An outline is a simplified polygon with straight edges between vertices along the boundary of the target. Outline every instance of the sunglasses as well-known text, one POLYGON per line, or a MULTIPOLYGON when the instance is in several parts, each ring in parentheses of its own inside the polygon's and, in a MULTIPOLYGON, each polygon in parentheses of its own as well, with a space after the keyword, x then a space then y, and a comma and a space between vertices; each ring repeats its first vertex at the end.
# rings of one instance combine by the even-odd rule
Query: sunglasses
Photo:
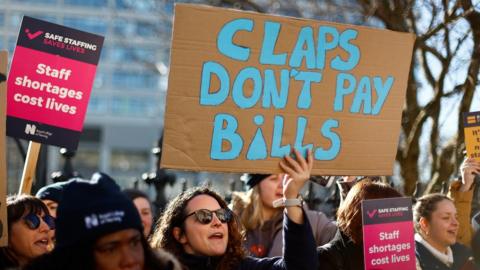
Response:
POLYGON ((213 215, 215 212, 215 214, 219 220, 223 223, 227 223, 231 221, 233 217, 233 213, 228 209, 224 209, 222 208, 217 210, 213 211, 206 209, 200 209, 193 212, 185 216, 184 220, 190 216, 195 215, 197 221, 204 225, 209 224, 210 224, 213 219, 213 215))
POLYGON ((38 229, 40 225, 42 220, 46 223, 51 230, 55 230, 55 218, 49 215, 45 215, 44 217, 40 218, 37 214, 31 213, 27 215, 23 218, 23 219, 28 227, 32 230, 38 229))

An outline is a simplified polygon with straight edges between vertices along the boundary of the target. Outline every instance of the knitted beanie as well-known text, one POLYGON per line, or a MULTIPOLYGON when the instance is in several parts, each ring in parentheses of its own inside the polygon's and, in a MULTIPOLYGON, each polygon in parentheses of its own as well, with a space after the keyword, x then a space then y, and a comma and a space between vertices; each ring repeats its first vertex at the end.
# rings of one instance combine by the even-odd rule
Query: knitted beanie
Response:
POLYGON ((108 175, 101 173, 95 173, 91 180, 75 179, 69 182, 65 187, 63 191, 63 195, 57 211, 56 228, 56 246, 60 248, 90 241, 94 241, 99 237, 122 230, 131 228, 138 229, 141 233, 143 230, 141 220, 138 212, 131 200, 126 197, 121 191, 118 185, 108 175))
POLYGON ((259 183, 264 179, 269 176, 271 175, 269 174, 250 174, 246 173, 241 176, 241 180, 246 183, 247 187, 250 189, 257 185, 259 183))
POLYGON ((64 188, 68 182, 58 182, 43 187, 39 189, 35 196, 40 199, 43 200, 50 200, 58 203, 61 199, 62 194, 64 188))

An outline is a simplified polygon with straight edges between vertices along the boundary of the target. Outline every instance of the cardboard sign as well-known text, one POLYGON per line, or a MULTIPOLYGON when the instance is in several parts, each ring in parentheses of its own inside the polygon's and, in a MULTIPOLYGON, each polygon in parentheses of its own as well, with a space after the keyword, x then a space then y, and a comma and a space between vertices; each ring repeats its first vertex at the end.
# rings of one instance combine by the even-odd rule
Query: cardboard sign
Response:
POLYGON ((290 153, 293 147, 305 153, 307 148, 312 149, 315 158, 314 175, 392 175, 400 127, 400 122, 415 36, 409 34, 371 28, 276 16, 196 5, 176 4, 175 11, 162 160, 162 167, 180 169, 214 171, 271 173, 280 170, 278 166, 279 159, 290 153))
POLYGON ((475 158, 476 161, 480 162, 480 112, 476 111, 478 112, 473 112, 463 113, 464 126, 465 144, 466 149, 467 153, 467 156, 471 158, 475 158))
POLYGON ((6 85, 6 79, 8 59, 8 55, 7 51, 0 51, 0 132, 0 200, 0 247, 4 247, 8 245, 8 230, 6 202, 7 186, 7 179, 6 142, 6 137, 5 133, 6 125, 6 94, 7 90, 6 85))
POLYGON ((25 16, 23 19, 16 46, 8 79, 7 110, 7 135, 46 144, 56 145, 70 149, 76 149, 83 126, 84 119, 100 53, 104 38, 100 36, 32 18, 25 16))
POLYGON ((365 270, 396 270, 400 269, 405 270, 416 270, 416 265, 414 235, 413 225, 412 204, 411 198, 390 198, 384 199, 367 200, 362 202, 363 232, 363 244, 364 252, 365 270))

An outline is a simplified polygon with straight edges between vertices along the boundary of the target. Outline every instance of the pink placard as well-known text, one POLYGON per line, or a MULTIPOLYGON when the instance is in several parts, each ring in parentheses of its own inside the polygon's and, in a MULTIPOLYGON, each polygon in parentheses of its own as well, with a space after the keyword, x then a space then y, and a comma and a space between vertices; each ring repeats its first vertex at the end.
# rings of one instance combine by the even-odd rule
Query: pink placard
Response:
POLYGON ((364 226, 364 234, 369 237, 364 237, 365 254, 364 252, 365 266, 365 270, 396 270, 400 269, 405 270, 415 269, 415 248, 413 240, 414 238, 412 222, 404 222, 370 225, 364 226))
POLYGON ((22 63, 22 65, 14 65, 10 72, 8 84, 7 107, 7 115, 76 131, 81 131, 96 70, 96 65, 91 64, 23 47, 17 46, 15 52, 15 60, 22 63))
POLYGON ((399 197, 395 198, 375 199, 362 201, 363 244, 365 270, 416 270, 416 264, 414 234, 412 208, 412 202, 411 198, 405 197, 399 197))
POLYGON ((26 16, 24 16, 21 25, 7 83, 7 135, 13 137, 20 138, 44 144, 54 145, 73 150, 77 148, 82 130, 89 99, 95 76, 96 69, 105 37, 26 16))

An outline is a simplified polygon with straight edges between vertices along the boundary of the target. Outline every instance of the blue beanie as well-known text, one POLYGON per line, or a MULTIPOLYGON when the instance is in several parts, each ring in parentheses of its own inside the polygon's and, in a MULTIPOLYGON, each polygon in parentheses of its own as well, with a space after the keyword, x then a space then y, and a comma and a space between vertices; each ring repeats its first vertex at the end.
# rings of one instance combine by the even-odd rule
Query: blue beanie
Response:
POLYGON ((131 200, 126 197, 121 191, 118 185, 108 175, 101 173, 95 173, 91 180, 75 179, 69 182, 65 187, 63 191, 63 196, 57 211, 56 228, 56 246, 60 248, 96 240, 99 237, 125 229, 138 229, 141 233, 143 230, 141 220, 138 212, 131 200))
POLYGON ((43 200, 49 200, 53 201, 57 203, 60 202, 64 188, 68 182, 58 182, 43 187, 39 189, 35 196, 40 199, 43 200))

